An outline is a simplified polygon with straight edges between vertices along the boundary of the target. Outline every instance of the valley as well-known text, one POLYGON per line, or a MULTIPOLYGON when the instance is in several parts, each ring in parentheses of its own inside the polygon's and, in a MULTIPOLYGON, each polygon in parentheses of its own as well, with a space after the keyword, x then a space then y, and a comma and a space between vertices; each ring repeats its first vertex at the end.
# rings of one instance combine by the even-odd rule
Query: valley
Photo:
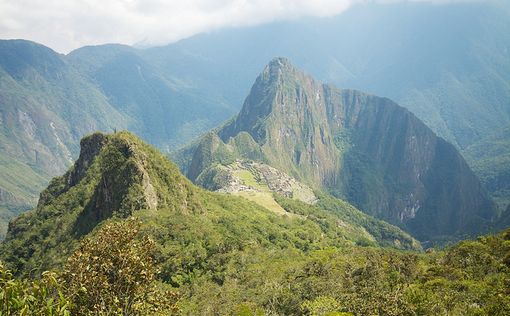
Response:
POLYGON ((114 315, 357 316, 510 315, 510 32, 510 6, 508 1, 400 1, 177 1, 46 2, 28 1, 0 4, 0 315, 114 315))

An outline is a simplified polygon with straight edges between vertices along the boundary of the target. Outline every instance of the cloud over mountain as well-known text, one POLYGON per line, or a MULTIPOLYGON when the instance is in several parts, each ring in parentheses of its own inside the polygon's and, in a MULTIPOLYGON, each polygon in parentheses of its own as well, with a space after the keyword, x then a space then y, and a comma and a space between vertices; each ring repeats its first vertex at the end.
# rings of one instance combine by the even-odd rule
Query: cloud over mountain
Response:
MULTIPOLYGON (((116 42, 126 44, 142 43, 146 45, 165 44, 200 33, 225 27, 253 25, 277 20, 297 18, 303 16, 328 16, 338 14, 355 4, 364 3, 388 3, 401 2, 405 0, 231 0, 196 0, 184 1, 144 0, 117 0, 103 1, 97 0, 77 1, 55 0, 20 0, 14 1, 0 0, 0 38, 23 38, 40 42, 62 52, 67 52, 80 46, 116 42)), ((443 3, 460 2, 458 0, 407 0, 420 2, 443 3)))

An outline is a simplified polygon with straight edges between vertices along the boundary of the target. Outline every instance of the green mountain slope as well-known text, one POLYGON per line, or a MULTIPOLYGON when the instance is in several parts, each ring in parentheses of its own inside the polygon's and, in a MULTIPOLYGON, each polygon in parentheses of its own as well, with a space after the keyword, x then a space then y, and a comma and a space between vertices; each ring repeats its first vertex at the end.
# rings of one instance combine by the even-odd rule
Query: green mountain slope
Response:
POLYGON ((467 160, 473 166, 473 170, 479 175, 482 182, 487 189, 491 192, 495 200, 499 205, 503 211, 510 202, 510 129, 509 127, 475 143, 466 148, 464 152, 467 160))
POLYGON ((166 72, 150 64, 140 56, 142 52, 127 46, 113 45, 106 45, 94 47, 85 47, 74 51, 66 56, 66 60, 88 77, 97 85, 117 110, 134 119, 127 127, 148 142, 166 150, 181 146, 191 139, 196 137, 219 124, 227 118, 235 113, 235 109, 223 100, 179 78, 174 77, 171 72, 166 72))
POLYGON ((110 130, 115 127, 126 127, 126 119, 112 107, 97 88, 66 63, 63 57, 46 47, 30 42, 18 40, 0 41, 0 168, 1 172, 0 181, 0 212, 1 216, 0 231, 2 237, 6 226, 6 220, 20 211, 31 208, 36 203, 39 192, 53 175, 60 173, 70 166, 79 148, 79 140, 81 136, 95 130, 110 130))
POLYGON ((245 199, 222 194, 208 192, 195 186, 181 174, 176 166, 154 149, 127 132, 122 132, 111 135, 95 134, 82 139, 80 157, 73 166, 64 176, 53 179, 47 189, 43 190, 37 208, 22 215, 11 223, 5 240, 0 247, 1 259, 20 273, 30 273, 60 266, 76 247, 78 240, 90 233, 105 220, 136 215, 143 219, 145 229, 155 235, 160 243, 164 264, 176 278, 192 278, 193 269, 206 270, 207 261, 253 246, 306 252, 331 246, 337 247, 352 244, 375 245, 386 245, 398 248, 419 249, 419 243, 395 227, 366 216, 346 203, 332 199, 325 199, 325 206, 311 206, 281 197, 276 200, 289 212, 297 215, 278 214, 245 199), (189 258, 180 262, 174 262, 173 253, 185 245, 189 258), (325 211, 326 207, 337 210, 333 212, 325 211))
POLYGON ((454 147, 438 137, 411 113, 389 100, 350 90, 341 90, 329 85, 324 85, 293 67, 286 59, 276 58, 268 65, 257 79, 239 114, 215 132, 208 135, 178 157, 191 180, 195 181, 216 164, 227 164, 236 158, 260 161, 280 170, 317 189, 325 189, 339 197, 343 197, 364 211, 407 229, 423 241, 448 236, 477 233, 486 230, 496 215, 495 207, 482 188, 477 178, 454 147))

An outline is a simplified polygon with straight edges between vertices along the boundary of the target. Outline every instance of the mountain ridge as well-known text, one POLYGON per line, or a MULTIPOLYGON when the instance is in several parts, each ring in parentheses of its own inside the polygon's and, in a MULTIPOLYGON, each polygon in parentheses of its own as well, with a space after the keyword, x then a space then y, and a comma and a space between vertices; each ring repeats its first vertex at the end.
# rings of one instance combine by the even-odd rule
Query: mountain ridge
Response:
POLYGON ((344 90, 320 83, 294 67, 286 58, 276 58, 270 62, 257 79, 239 114, 201 142, 197 147, 188 166, 184 168, 192 181, 210 165, 218 162, 213 156, 226 157, 228 149, 242 132, 248 133, 260 149, 261 157, 255 158, 293 176, 316 189, 326 189, 339 197, 345 198, 363 211, 407 228, 424 240, 433 236, 464 234, 473 234, 479 229, 486 230, 496 215, 495 208, 466 162, 452 145, 438 137, 410 112, 388 99, 365 94, 354 90, 344 90))

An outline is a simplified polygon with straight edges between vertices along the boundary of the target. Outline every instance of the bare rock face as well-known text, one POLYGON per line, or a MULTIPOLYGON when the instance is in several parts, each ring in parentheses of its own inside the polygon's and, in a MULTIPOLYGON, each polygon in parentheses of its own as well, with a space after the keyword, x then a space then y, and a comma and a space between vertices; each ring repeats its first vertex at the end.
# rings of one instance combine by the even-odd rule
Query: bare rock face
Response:
POLYGON ((479 233, 485 231, 496 217, 495 206, 481 186, 480 182, 453 145, 436 136, 428 127, 411 113, 390 100, 352 90, 345 90, 321 83, 293 67, 286 59, 278 58, 270 62, 257 79, 239 114, 217 131, 216 135, 209 136, 214 142, 204 139, 198 146, 188 167, 188 173, 193 181, 211 165, 218 163, 218 159, 210 158, 229 152, 238 158, 245 158, 235 141, 242 134, 247 134, 258 147, 261 154, 259 159, 250 158, 277 169, 316 189, 329 191, 338 197, 343 198, 365 212, 407 229, 421 240, 448 236, 479 233))
POLYGON ((67 184, 68 187, 71 187, 75 185, 85 176, 89 166, 91 165, 96 157, 107 142, 107 136, 101 133, 96 133, 82 139, 80 143, 81 150, 80 151, 80 155, 70 173, 68 173, 67 184))

